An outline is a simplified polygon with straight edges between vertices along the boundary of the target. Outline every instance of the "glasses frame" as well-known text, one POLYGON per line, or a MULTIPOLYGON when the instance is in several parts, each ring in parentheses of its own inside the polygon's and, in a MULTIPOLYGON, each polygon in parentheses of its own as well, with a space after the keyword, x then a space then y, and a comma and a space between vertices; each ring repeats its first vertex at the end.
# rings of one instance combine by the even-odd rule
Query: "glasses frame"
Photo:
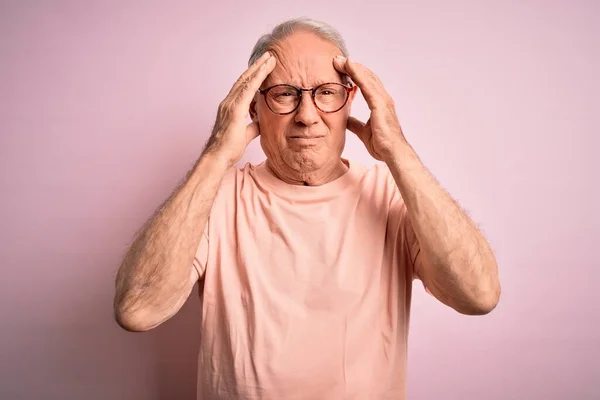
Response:
POLYGON ((265 97, 265 102, 270 111, 278 115, 288 115, 296 111, 300 105, 302 101, 303 92, 311 92, 312 101, 315 106, 320 112, 327 113, 334 113, 339 111, 346 105, 351 93, 354 88, 352 83, 345 84, 338 82, 326 82, 312 88, 302 88, 289 84, 280 84, 274 85, 264 89, 259 89, 258 92, 265 97), (295 107, 291 111, 283 113, 274 111, 269 104, 266 97, 269 91, 277 87, 283 87, 281 86, 291 87, 297 90, 299 94, 299 99, 295 107), (337 109, 332 111, 324 111, 317 105, 315 97, 316 96, 316 92, 320 87, 329 84, 333 84, 341 86, 346 90, 346 97, 343 104, 337 109))

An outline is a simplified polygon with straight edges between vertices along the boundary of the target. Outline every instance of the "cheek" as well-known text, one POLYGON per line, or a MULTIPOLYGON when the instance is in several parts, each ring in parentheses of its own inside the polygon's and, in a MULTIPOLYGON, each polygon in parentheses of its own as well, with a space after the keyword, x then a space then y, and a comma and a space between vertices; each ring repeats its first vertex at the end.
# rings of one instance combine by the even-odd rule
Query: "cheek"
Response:
POLYGON ((290 118, 285 116, 278 116, 272 113, 267 109, 263 109, 259 114, 258 120, 261 134, 260 135, 261 143, 271 148, 279 148, 286 145, 285 138, 285 133, 290 122, 290 118))
POLYGON ((344 136, 346 129, 348 116, 347 112, 340 112, 338 115, 332 116, 326 122, 329 128, 331 134, 337 139, 344 136))

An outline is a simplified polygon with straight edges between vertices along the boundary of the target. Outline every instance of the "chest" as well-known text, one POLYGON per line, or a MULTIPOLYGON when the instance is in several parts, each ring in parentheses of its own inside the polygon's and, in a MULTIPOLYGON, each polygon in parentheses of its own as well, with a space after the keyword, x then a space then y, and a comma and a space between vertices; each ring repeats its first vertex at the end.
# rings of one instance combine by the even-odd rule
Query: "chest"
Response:
POLYGON ((373 204, 359 199, 353 202, 326 202, 315 204, 299 204, 264 202, 241 203, 227 213, 228 217, 221 220, 211 234, 211 250, 221 285, 227 285, 229 293, 245 302, 275 301, 274 307, 280 308, 284 302, 289 309, 308 307, 314 307, 334 310, 348 307, 364 298, 365 294, 378 289, 382 276, 390 266, 389 228, 386 212, 373 204))

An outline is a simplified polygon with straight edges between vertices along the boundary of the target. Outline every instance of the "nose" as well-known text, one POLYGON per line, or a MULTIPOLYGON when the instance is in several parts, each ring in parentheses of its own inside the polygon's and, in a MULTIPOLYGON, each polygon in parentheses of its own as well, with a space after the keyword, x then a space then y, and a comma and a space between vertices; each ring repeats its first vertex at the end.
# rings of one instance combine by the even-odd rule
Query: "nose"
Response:
POLYGON ((296 122, 308 126, 312 125, 318 122, 320 118, 318 110, 315 106, 311 97, 310 93, 304 93, 302 97, 294 118, 296 122))

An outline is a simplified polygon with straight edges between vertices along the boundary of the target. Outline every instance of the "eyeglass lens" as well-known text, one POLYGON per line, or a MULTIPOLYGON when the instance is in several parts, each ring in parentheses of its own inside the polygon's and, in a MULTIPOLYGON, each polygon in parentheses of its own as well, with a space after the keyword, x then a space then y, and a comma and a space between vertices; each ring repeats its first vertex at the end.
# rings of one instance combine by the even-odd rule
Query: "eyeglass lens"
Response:
MULTIPOLYGON (((339 110, 344 105, 348 94, 346 89, 343 85, 334 83, 328 83, 317 87, 314 91, 314 100, 318 108, 325 112, 331 112, 339 110)), ((272 110, 277 113, 285 113, 293 111, 297 106, 300 100, 301 91, 294 87, 289 85, 279 85, 270 89, 267 94, 266 99, 267 103, 272 110)))

